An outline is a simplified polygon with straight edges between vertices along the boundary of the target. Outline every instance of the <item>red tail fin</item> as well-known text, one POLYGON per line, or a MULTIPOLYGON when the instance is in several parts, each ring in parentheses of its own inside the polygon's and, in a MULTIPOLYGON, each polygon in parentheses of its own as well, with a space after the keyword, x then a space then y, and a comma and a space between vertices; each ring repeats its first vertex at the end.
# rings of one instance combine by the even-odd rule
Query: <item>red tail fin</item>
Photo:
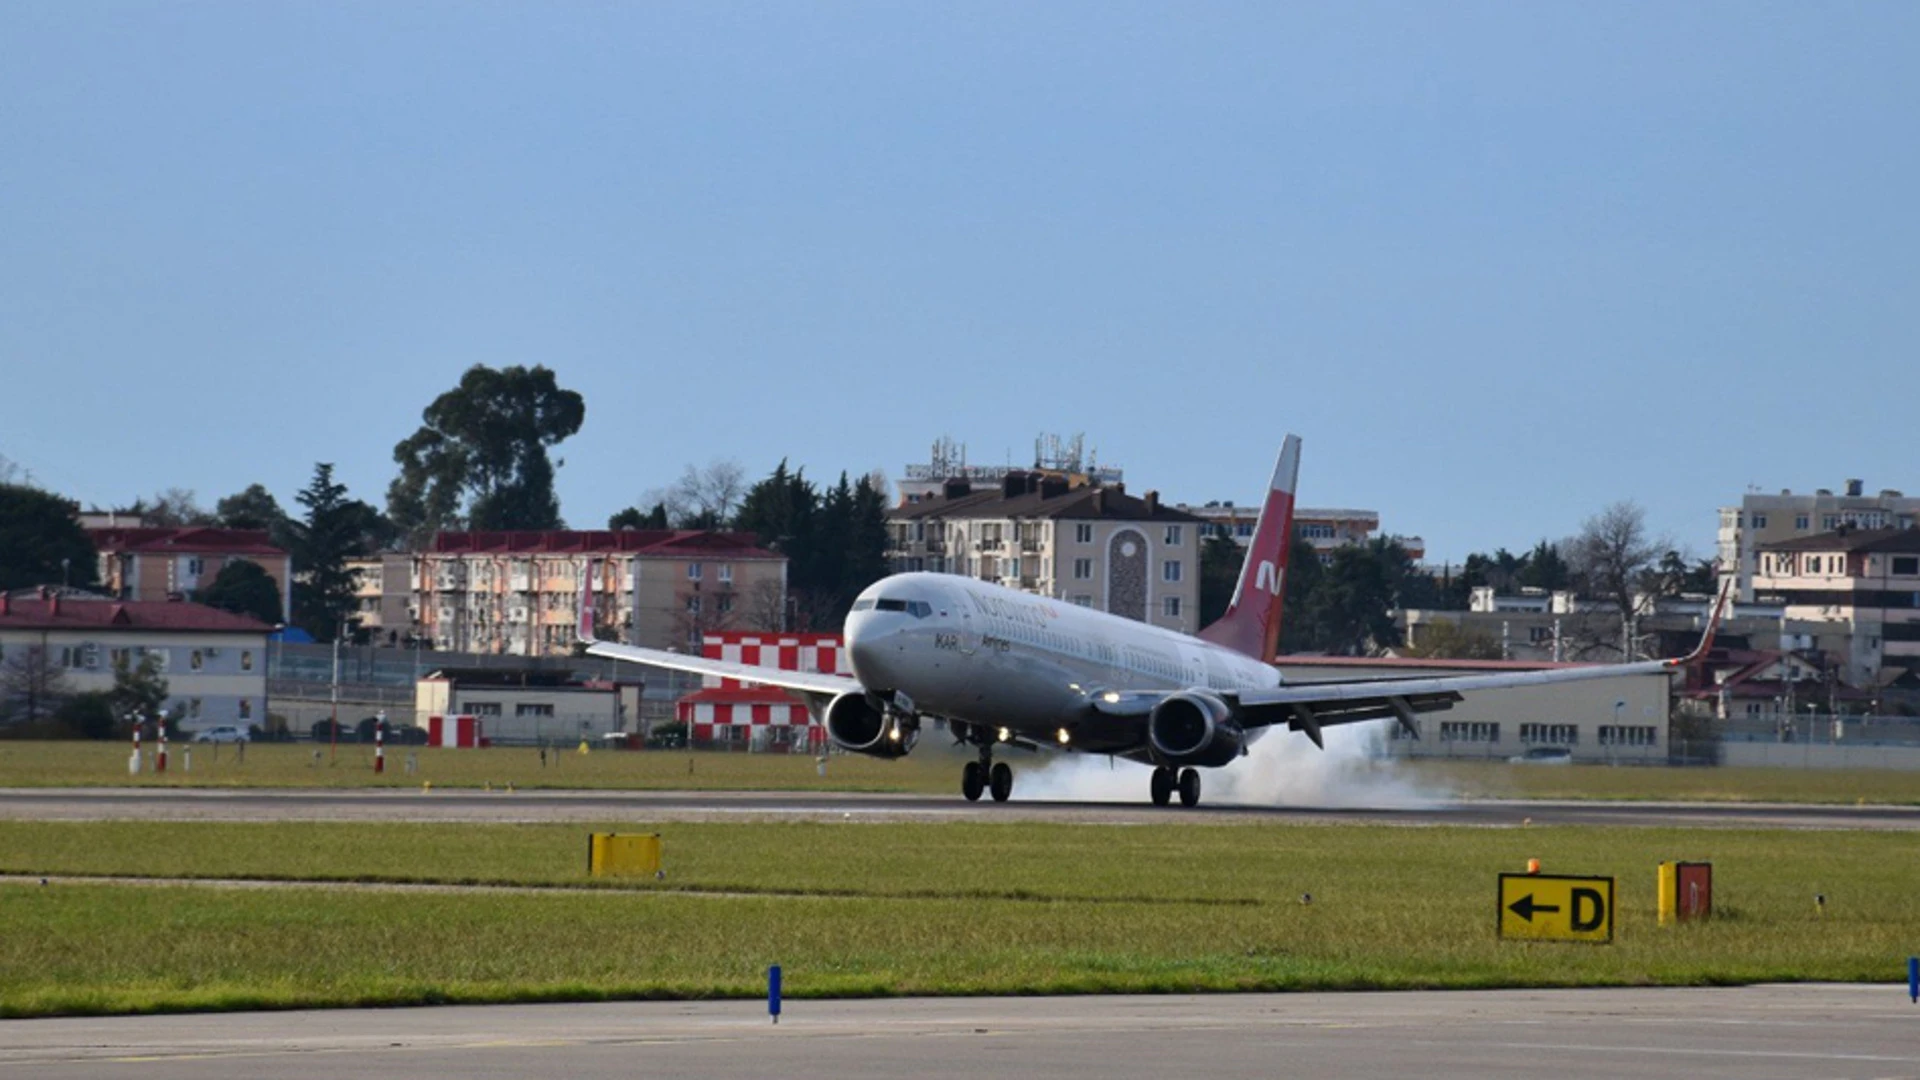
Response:
POLYGON ((1294 500, 1300 452, 1300 439, 1293 435, 1286 436, 1236 589, 1225 615, 1198 633, 1205 640, 1269 663, 1277 655, 1285 581, 1294 515, 1294 500))

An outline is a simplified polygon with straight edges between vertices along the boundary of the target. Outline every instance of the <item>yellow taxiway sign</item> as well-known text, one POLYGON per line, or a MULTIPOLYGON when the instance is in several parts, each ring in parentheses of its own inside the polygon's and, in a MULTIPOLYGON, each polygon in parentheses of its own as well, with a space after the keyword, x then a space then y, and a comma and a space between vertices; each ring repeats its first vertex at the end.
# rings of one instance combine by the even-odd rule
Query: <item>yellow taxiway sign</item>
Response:
POLYGON ((1504 938, 1610 943, 1613 937, 1614 879, 1610 877, 1589 877, 1530 874, 1500 874, 1499 879, 1499 935, 1504 938))

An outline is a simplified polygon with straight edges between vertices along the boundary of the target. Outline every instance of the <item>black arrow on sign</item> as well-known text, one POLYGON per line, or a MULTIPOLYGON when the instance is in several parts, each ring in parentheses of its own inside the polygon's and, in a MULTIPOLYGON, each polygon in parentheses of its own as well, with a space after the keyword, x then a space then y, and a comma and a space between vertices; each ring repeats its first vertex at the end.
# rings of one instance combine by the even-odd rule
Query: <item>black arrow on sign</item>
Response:
POLYGON ((1528 894, 1509 905, 1509 909, 1524 920, 1530 923, 1535 912, 1545 912, 1557 913, 1561 910, 1559 906, 1535 904, 1533 894, 1528 894))

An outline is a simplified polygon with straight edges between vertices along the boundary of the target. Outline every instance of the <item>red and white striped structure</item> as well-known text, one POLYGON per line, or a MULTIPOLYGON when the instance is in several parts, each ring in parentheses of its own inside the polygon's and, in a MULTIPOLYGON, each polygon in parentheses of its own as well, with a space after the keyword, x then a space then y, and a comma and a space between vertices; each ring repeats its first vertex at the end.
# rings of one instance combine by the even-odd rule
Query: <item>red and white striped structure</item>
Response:
MULTIPOLYGON (((804 741, 812 742, 824 737, 799 699, 778 688, 746 685, 737 680, 705 676, 702 689, 683 697, 677 702, 676 717, 689 726, 689 738, 697 742, 729 737, 729 728, 790 727, 809 728, 804 741)), ((852 672, 839 634, 724 631, 704 635, 702 654, 707 658, 793 671, 821 672, 851 676, 852 672)))
POLYGON ((476 748, 482 745, 483 732, 480 718, 470 715, 443 716, 434 715, 429 717, 428 728, 428 745, 453 748, 476 748))

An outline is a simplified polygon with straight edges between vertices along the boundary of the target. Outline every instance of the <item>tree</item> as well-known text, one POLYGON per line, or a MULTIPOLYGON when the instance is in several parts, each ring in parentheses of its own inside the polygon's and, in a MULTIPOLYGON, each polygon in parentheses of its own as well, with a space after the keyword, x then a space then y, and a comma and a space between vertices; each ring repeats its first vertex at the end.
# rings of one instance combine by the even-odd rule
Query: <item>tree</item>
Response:
MULTIPOLYGON (((1230 602, 1245 560, 1246 550, 1224 533, 1214 533, 1202 542, 1199 561, 1199 625, 1203 627, 1211 624, 1224 615, 1230 602)), ((1297 557, 1308 557, 1307 552, 1301 551, 1297 557)))
POLYGON ((250 616, 270 625, 280 624, 283 620, 280 588, 264 568, 249 560, 238 559, 227 562, 206 589, 199 591, 195 597, 197 601, 219 609, 250 616))
POLYGON ((9 650, 4 662, 0 662, 0 726, 37 725, 49 720, 74 691, 62 669, 53 663, 50 647, 35 644, 26 648, 9 650))
POLYGON ((1573 577, 1571 568, 1561 555, 1559 546, 1542 539, 1525 558, 1525 563, 1517 578, 1519 586, 1540 589, 1549 592, 1564 590, 1571 586, 1573 577))
POLYGON ((1420 623, 1416 641, 1404 651, 1411 657, 1458 659, 1494 660, 1503 659, 1501 643, 1485 631, 1471 630, 1449 621, 1434 621, 1420 623))
POLYGON ((388 512, 395 526, 417 545, 436 531, 453 528, 534 530, 564 528, 553 486, 555 465, 546 450, 578 432, 584 420, 584 400, 579 393, 558 387, 554 372, 543 366, 514 366, 499 370, 477 365, 467 370, 457 387, 442 394, 423 411, 423 427, 394 447, 394 459, 402 468, 388 490, 388 512))
POLYGON ((664 509, 674 527, 688 529, 722 529, 730 527, 748 489, 743 468, 737 461, 716 459, 703 468, 687 465, 679 479, 665 491, 649 493, 649 498, 664 509))
POLYGON ((366 505, 346 499, 346 486, 332 480, 332 463, 317 463, 312 481, 295 499, 308 510, 305 519, 293 526, 293 558, 298 574, 294 591, 294 622, 319 641, 330 641, 350 629, 348 623, 355 606, 353 577, 345 565, 347 559, 365 554, 362 514, 354 507, 366 505))
POLYGON ((46 584, 94 585, 97 581, 98 554, 86 531, 77 523, 73 503, 31 487, 0 485, 0 591, 46 584))
POLYGON ((662 530, 670 528, 668 514, 664 503, 656 503, 652 510, 644 513, 637 507, 630 507, 609 517, 607 527, 611 530, 662 530))
POLYGON ((290 550, 292 542, 292 522, 275 498, 263 485, 256 483, 239 492, 221 499, 216 503, 215 514, 216 522, 220 527, 233 529, 264 530, 273 544, 290 550))
POLYGON ((114 713, 122 727, 129 728, 135 723, 161 718, 170 692, 168 681, 160 674, 158 658, 152 654, 143 655, 135 665, 123 653, 114 660, 114 686, 108 693, 114 713))
POLYGON ((1636 589, 1653 560, 1665 545, 1648 539, 1643 508, 1629 500, 1612 504, 1583 523, 1582 530, 1571 543, 1570 563, 1586 594, 1609 603, 1618 612, 1622 633, 1622 652, 1631 660, 1630 641, 1636 589))
POLYGON ((217 523, 217 516, 197 504, 196 492, 174 486, 154 495, 150 502, 143 500, 135 503, 136 512, 150 527, 173 528, 211 526, 217 523))

